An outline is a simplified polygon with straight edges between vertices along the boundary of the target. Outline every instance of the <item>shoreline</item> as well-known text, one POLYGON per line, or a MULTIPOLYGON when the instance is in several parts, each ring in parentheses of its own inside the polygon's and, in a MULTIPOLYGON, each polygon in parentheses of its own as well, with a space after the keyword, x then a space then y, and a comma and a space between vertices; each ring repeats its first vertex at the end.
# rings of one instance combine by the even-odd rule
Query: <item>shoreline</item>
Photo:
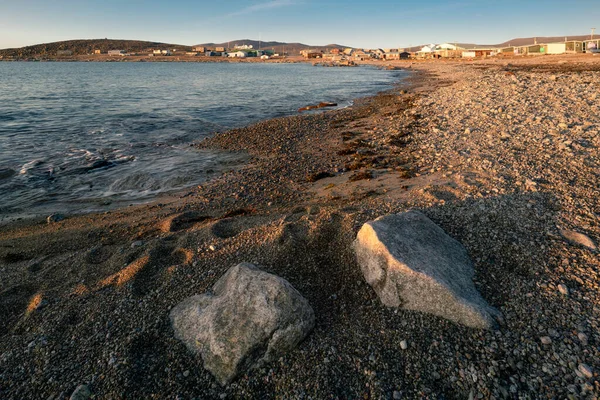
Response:
POLYGON ((66 397, 80 384, 89 384, 97 397, 292 397, 390 398, 395 391, 407 398, 545 396, 598 396, 598 375, 588 378, 576 372, 582 362, 599 372, 600 282, 597 253, 564 239, 560 230, 574 230, 600 243, 598 159, 600 142, 597 88, 599 63, 580 66, 569 64, 443 63, 414 63, 406 86, 357 100, 351 108, 310 115, 283 117, 220 133, 199 143, 197 147, 249 152, 249 164, 200 185, 174 201, 68 218, 62 222, 24 221, 0 228, 0 273, 6 282, 1 290, 0 373, 0 392, 5 398, 66 397), (174 339, 167 319, 170 308, 188 296, 206 291, 229 267, 243 261, 256 263, 291 282, 309 301, 316 313, 316 328, 297 349, 264 368, 247 373, 226 387, 215 386, 213 377, 174 339), (429 315, 383 307, 362 277, 350 246, 358 229, 369 219, 410 209, 419 209, 466 247, 476 267, 475 283, 482 296, 506 316, 506 325, 497 333, 469 329, 429 315), (564 297, 556 287, 564 283, 571 293, 564 297), (575 110, 587 110, 585 122, 575 110), (408 349, 400 349, 400 341, 407 340, 408 349), (548 335, 550 345, 539 341, 548 335))

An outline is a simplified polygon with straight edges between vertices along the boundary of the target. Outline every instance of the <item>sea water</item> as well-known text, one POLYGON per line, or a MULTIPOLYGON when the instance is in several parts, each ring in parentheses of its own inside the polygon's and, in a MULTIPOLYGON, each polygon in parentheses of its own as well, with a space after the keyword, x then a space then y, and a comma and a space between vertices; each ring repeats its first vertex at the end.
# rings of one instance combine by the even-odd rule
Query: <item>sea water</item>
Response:
POLYGON ((195 149, 191 144, 217 132, 270 118, 296 114, 299 107, 322 102, 336 102, 341 107, 351 104, 352 99, 388 89, 407 73, 400 71, 388 71, 372 67, 340 68, 315 67, 307 64, 236 63, 69 63, 0 62, 0 221, 22 216, 104 210, 112 206, 147 201, 162 193, 172 192, 198 184, 225 165, 240 162, 235 156, 195 149))

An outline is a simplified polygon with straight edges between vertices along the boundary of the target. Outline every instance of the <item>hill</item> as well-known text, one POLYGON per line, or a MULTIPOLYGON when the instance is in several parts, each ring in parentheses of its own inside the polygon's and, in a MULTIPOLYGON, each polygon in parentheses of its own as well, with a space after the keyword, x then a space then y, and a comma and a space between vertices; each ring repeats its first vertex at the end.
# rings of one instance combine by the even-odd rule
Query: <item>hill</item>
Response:
POLYGON ((297 54, 301 51, 307 49, 324 50, 335 48, 343 49, 351 46, 346 46, 337 44, 319 45, 317 46, 300 43, 289 43, 273 41, 261 41, 249 39, 241 39, 220 43, 208 43, 198 44, 198 46, 215 47, 222 47, 229 48, 238 45, 250 45, 256 49, 260 48, 265 50, 270 49, 280 53, 285 52, 289 54, 297 54))
POLYGON ((541 37, 517 38, 513 39, 497 45, 493 47, 525 46, 533 44, 537 42, 539 44, 559 42, 564 42, 566 37, 567 40, 571 40, 582 41, 590 39, 590 35, 565 36, 541 37))
POLYGON ((41 44, 29 46, 21 48, 7 49, 0 50, 0 56, 8 57, 23 58, 38 56, 56 56, 57 51, 68 50, 72 51, 74 55, 81 55, 90 54, 97 50, 101 50, 103 54, 111 50, 124 50, 127 52, 138 52, 145 51, 149 49, 168 49, 189 50, 190 46, 157 42, 130 40, 102 39, 84 39, 80 40, 73 40, 41 44))

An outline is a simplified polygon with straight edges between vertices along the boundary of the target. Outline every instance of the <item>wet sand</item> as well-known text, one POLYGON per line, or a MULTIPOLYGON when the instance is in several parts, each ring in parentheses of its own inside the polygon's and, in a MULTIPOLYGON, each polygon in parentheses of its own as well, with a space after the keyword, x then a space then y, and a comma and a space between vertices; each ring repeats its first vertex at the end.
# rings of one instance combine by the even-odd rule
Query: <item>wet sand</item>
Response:
POLYGON ((97 398, 393 398, 509 398, 524 397, 591 398, 598 396, 600 297, 598 253, 563 237, 566 230, 578 231, 600 244, 599 148, 600 114, 598 107, 599 58, 563 57, 559 59, 392 63, 416 71, 405 86, 359 101, 349 109, 275 119, 223 133, 199 143, 197 147, 249 153, 249 164, 180 194, 149 204, 104 213, 69 217, 62 221, 26 220, 0 226, 0 398, 67 398, 79 384, 88 384, 97 398), (223 388, 174 337, 168 321, 169 310, 184 298, 208 290, 229 267, 243 261, 256 263, 291 282, 309 301, 316 313, 316 328, 298 348, 271 365, 247 373, 223 388), (418 208, 466 247, 476 268, 476 287, 488 302, 502 311, 507 323, 496 332, 469 329, 433 316, 384 307, 363 279, 350 246, 361 224, 378 216, 418 208), (582 363, 594 370, 592 378, 580 372, 582 363), (570 291, 565 297, 557 287, 563 283, 570 291), (403 339, 409 344, 405 351, 399 347, 403 339))

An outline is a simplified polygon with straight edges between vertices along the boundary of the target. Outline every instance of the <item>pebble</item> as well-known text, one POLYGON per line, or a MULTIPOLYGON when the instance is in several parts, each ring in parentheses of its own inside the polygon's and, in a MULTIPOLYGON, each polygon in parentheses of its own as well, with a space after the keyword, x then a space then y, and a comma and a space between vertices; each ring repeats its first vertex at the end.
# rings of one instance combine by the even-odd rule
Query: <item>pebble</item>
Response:
POLYGON ((134 241, 131 245, 131 248, 140 247, 143 245, 143 241, 139 240, 138 241, 134 241))
POLYGON ((183 376, 187 378, 190 374, 190 372, 191 371, 187 370, 183 372, 183 376))
POLYGON ((406 340, 402 340, 400 343, 400 346, 402 350, 406 350, 408 347, 407 341, 406 340))
POLYGON ((402 393, 398 391, 394 391, 392 396, 394 400, 398 400, 402 399, 402 393))
POLYGON ((91 391, 87 385, 82 384, 77 387, 70 397, 70 400, 86 400, 90 398, 92 394, 91 391))
POLYGON ((540 338, 541 343, 545 345, 548 345, 552 343, 552 339, 548 336, 544 336, 540 338))
POLYGON ((585 333, 579 332, 578 334, 578 338, 582 344, 587 345, 588 343, 588 337, 585 333))
POLYGON ((563 284, 559 284, 558 287, 559 292, 564 295, 567 296, 569 295, 569 290, 567 286, 563 284))
POLYGON ((593 376, 593 372, 590 366, 586 365, 588 364, 579 364, 578 369, 580 373, 587 378, 592 378, 593 376))

